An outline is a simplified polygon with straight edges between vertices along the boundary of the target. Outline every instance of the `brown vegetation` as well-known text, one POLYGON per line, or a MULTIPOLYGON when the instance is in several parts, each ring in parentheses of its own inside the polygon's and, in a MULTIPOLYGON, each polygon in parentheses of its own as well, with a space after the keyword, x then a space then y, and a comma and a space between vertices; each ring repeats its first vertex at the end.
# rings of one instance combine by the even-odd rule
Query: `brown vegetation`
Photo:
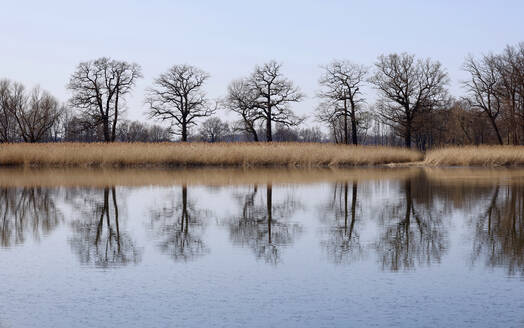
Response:
POLYGON ((210 186, 271 184, 276 185, 351 182, 361 182, 381 180, 403 180, 423 177, 436 186, 444 187, 458 184, 477 187, 501 183, 512 184, 524 184, 524 169, 453 168, 406 167, 392 168, 311 168, 300 169, 290 168, 203 168, 192 168, 172 169, 156 168, 147 170, 135 168, 116 169, 112 168, 104 169, 78 168, 0 168, 0 187, 89 187, 102 188, 114 186, 126 186, 130 187, 149 186, 198 185, 210 186))
POLYGON ((424 164, 434 166, 483 166, 487 167, 506 166, 519 166, 524 165, 524 146, 463 146, 461 147, 450 147, 433 150, 428 152, 425 157, 424 164))
POLYGON ((323 168, 296 169, 292 168, 195 168, 173 169, 151 169, 147 170, 134 168, 118 169, 54 168, 31 169, 21 168, 2 168, 0 172, 0 187, 93 187, 100 188, 118 185, 131 187, 146 186, 201 185, 210 186, 270 184, 274 185, 297 184, 328 183, 348 181, 395 180, 408 178, 420 172, 420 168, 351 168, 347 169, 323 168))
POLYGON ((311 167, 359 166, 418 161, 422 160, 422 154, 416 151, 405 149, 389 147, 361 146, 349 146, 329 144, 309 143, 266 143, 262 144, 252 143, 158 143, 50 143, 46 144, 0 144, 0 165, 9 166, 42 167, 143 167, 196 166, 236 166, 247 167, 270 166, 311 167))

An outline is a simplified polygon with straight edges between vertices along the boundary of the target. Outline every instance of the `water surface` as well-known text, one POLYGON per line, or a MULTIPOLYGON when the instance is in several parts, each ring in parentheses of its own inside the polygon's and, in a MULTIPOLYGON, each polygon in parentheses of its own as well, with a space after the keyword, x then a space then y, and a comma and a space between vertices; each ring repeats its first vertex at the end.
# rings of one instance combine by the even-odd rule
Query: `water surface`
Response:
POLYGON ((345 327, 350 326, 407 327, 520 327, 524 322, 524 170, 480 170, 458 169, 436 170, 412 168, 408 169, 310 170, 252 170, 114 171, 52 170, 38 171, 2 170, 0 176, 0 327, 269 327, 345 327))

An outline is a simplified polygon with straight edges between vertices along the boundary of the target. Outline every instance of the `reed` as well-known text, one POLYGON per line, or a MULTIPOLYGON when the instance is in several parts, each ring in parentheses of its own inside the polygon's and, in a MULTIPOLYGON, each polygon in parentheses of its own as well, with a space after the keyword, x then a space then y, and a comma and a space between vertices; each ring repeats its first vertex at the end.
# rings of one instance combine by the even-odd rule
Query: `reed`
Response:
POLYGON ((520 166, 524 165, 524 146, 453 146, 429 151, 426 155, 423 164, 430 166, 482 166, 487 167, 510 166, 520 166))
POLYGON ((20 144, 0 144, 0 166, 46 167, 139 167, 220 166, 254 167, 265 166, 315 167, 362 166, 420 161, 423 157, 421 153, 413 150, 392 147, 356 146, 314 143, 155 143, 58 143, 36 144, 18 143, 20 144))

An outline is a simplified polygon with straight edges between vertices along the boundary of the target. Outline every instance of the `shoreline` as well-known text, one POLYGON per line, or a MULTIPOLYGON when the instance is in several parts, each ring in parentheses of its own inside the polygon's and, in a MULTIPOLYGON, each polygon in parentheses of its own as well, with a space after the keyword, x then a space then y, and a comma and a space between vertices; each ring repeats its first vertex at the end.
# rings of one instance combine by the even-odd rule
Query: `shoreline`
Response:
POLYGON ((420 167, 436 168, 449 167, 524 167, 524 146, 455 146, 431 150, 424 154, 416 150, 395 147, 377 146, 362 146, 316 143, 278 143, 90 143, 0 144, 0 168, 41 168, 144 169, 236 168, 292 168, 301 169, 324 168, 387 168, 420 167))

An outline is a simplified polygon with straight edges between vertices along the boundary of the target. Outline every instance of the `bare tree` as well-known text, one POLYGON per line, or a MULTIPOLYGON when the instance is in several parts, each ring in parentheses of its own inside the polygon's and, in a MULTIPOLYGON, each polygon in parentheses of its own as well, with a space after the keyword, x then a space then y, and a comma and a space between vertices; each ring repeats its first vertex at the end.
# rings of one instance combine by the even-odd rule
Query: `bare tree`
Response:
POLYGON ((122 103, 126 95, 130 93, 136 82, 136 80, 142 77, 141 68, 138 64, 115 60, 105 57, 96 60, 80 63, 70 79, 68 87, 74 94, 70 100, 73 107, 80 109, 84 114, 90 118, 93 126, 101 125, 103 130, 104 141, 109 142, 115 141, 116 135, 116 129, 118 122, 119 116, 123 110, 122 103))
POLYGON ((12 108, 19 108, 25 106, 26 99, 25 94, 25 89, 22 84, 10 81, 10 80, 5 79, 0 81, 0 137, 2 142, 13 142, 17 136, 17 131, 16 122, 12 113, 12 108))
POLYGON ((57 127, 60 123, 60 118, 63 108, 59 106, 58 100, 49 93, 45 91, 41 91, 39 87, 34 88, 28 96, 25 88, 22 84, 3 79, 0 83, 0 139, 4 142, 10 142, 21 140, 28 142, 36 142, 44 140, 52 140, 52 129, 57 127))
POLYGON ((446 87, 448 76, 438 61, 432 61, 428 58, 424 60, 416 60, 414 55, 404 53, 400 54, 391 54, 387 56, 381 55, 375 65, 377 70, 370 80, 378 90, 381 97, 378 102, 379 113, 385 123, 391 126, 403 137, 406 147, 411 147, 412 131, 417 127, 413 126, 414 120, 421 112, 430 111, 447 103, 448 99, 446 87))
POLYGON ((163 121, 167 120, 178 129, 182 141, 187 141, 189 127, 196 124, 196 120, 200 118, 212 115, 216 110, 216 105, 213 109, 209 107, 208 100, 203 90, 204 82, 210 77, 207 73, 196 67, 188 65, 175 65, 166 72, 160 75, 154 82, 154 87, 147 90, 146 102, 149 106, 148 114, 150 118, 155 118, 163 121))
POLYGON ((266 122, 266 141, 272 142, 272 123, 279 123, 286 126, 295 126, 301 123, 304 119, 297 116, 288 106, 292 103, 301 101, 304 96, 292 82, 283 76, 281 72, 281 65, 275 61, 271 61, 261 66, 256 66, 255 70, 249 79, 249 84, 257 96, 256 105, 258 112, 266 122))
POLYGON ((503 105, 500 93, 498 89, 500 80, 497 69, 495 56, 491 55, 487 55, 478 60, 471 56, 467 57, 464 66, 464 70, 471 74, 471 80, 465 82, 464 84, 469 95, 466 99, 473 108, 481 109, 487 116, 496 134, 498 143, 502 145, 503 141, 498 124, 498 120, 503 109, 503 105))
POLYGON ((520 80, 522 72, 519 72, 518 57, 518 50, 512 46, 507 46, 502 54, 495 57, 494 64, 498 73, 499 81, 497 89, 503 101, 504 106, 506 110, 503 113, 508 124, 509 130, 508 141, 511 137, 511 142, 515 145, 519 145, 518 121, 517 117, 519 109, 518 89, 520 86, 520 80))
POLYGON ((200 133, 203 139, 209 142, 213 142, 220 141, 230 132, 229 126, 227 122, 223 122, 220 118, 216 117, 210 117, 204 121, 200 129, 200 133))
POLYGON ((42 140, 46 137, 50 137, 51 128, 58 123, 61 113, 61 109, 59 106, 58 100, 46 91, 41 91, 39 87, 35 87, 32 91, 27 100, 21 100, 18 105, 10 107, 11 113, 15 119, 22 139, 26 142, 37 142, 42 140))
POLYGON ((223 104, 225 108, 236 113, 241 117, 240 121, 235 124, 235 130, 246 133, 252 136, 255 142, 259 142, 259 137, 257 131, 257 122, 264 117, 259 111, 257 105, 257 94, 253 88, 251 87, 248 79, 239 79, 241 80, 236 80, 231 83, 228 88, 228 93, 223 104))
POLYGON ((344 123, 344 143, 349 145, 348 126, 348 118, 351 122, 352 144, 358 145, 357 134, 357 112, 360 108, 359 104, 364 102, 361 91, 361 87, 367 74, 367 68, 362 65, 357 65, 345 60, 336 60, 324 67, 324 71, 319 81, 323 89, 318 96, 333 104, 330 106, 321 106, 319 110, 325 114, 325 109, 331 109, 330 118, 334 119, 341 117, 344 123))

